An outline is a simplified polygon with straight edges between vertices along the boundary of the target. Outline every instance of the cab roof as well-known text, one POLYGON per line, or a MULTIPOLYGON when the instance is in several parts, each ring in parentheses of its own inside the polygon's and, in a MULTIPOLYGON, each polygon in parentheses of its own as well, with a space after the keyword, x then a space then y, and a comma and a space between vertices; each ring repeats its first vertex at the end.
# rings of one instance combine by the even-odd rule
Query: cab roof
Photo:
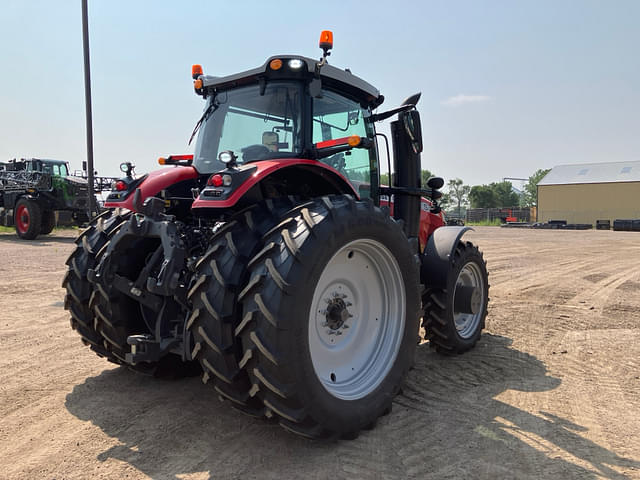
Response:
POLYGON ((40 161, 40 162, 48 164, 65 165, 68 163, 67 161, 50 159, 30 158, 28 159, 24 159, 22 160, 29 161, 40 161))
MULTIPOLYGON (((202 81, 203 91, 219 91, 258 83, 262 81, 279 80, 312 79, 316 74, 316 67, 318 61, 310 58, 297 55, 278 55, 270 57, 262 66, 253 69, 222 77, 203 75, 199 77, 202 81), (302 68, 296 69, 289 68, 289 60, 300 59, 303 63, 302 68), (273 60, 282 60, 282 66, 276 70, 272 69, 270 65, 273 60)), ((380 105, 384 99, 377 88, 355 75, 348 69, 343 70, 326 63, 320 69, 320 77, 324 86, 329 87, 339 92, 343 92, 357 99, 362 103, 374 108, 380 105)))

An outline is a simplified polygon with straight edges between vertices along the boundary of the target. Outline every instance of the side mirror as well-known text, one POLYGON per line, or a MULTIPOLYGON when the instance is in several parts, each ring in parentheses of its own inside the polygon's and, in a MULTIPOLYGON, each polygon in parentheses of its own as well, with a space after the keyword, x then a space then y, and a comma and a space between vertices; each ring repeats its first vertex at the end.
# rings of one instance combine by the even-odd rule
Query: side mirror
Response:
POLYGON ((412 148, 415 154, 421 153, 423 149, 421 124, 419 112, 415 109, 409 111, 402 115, 403 119, 404 127, 409 138, 410 139, 412 148))
POLYGON ((427 183, 427 186, 432 189, 437 190, 441 189, 444 185, 444 179, 440 177, 430 177, 427 183))

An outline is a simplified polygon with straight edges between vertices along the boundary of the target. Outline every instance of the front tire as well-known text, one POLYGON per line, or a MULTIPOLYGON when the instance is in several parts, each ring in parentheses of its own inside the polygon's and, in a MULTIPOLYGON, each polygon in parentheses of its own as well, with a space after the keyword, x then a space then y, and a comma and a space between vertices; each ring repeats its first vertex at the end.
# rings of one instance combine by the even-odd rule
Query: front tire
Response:
POLYGON ((240 295, 245 318, 240 326, 247 371, 253 385, 250 393, 261 399, 269 415, 276 416, 283 427, 295 433, 311 438, 334 437, 354 438, 360 430, 372 426, 378 417, 388 412, 413 361, 417 338, 420 306, 418 261, 400 225, 370 202, 355 201, 351 196, 333 196, 320 199, 284 218, 264 242, 265 247, 250 262, 250 279, 240 295))
POLYGON ((36 201, 22 197, 16 204, 14 212, 14 221, 16 232, 19 237, 28 240, 34 240, 41 232, 42 214, 42 210, 36 201))
POLYGON ((470 242, 458 242, 448 276, 447 287, 443 289, 435 288, 428 289, 423 296, 424 309, 423 324, 427 338, 438 353, 448 355, 464 353, 474 347, 481 335, 487 314, 489 285, 486 264, 479 249, 470 242), (465 313, 460 307, 462 300, 456 296, 463 296, 465 290, 470 287, 475 288, 474 297, 469 299, 468 303, 473 304, 472 309, 476 312, 465 313))

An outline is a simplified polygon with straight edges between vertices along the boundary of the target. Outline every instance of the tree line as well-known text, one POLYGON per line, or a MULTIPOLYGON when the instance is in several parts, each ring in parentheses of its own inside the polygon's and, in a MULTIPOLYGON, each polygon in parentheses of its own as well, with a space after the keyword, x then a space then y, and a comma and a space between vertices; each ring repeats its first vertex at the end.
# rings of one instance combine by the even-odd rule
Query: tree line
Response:
MULTIPOLYGON (((462 207, 481 208, 537 207, 537 184, 551 169, 538 169, 529 177, 520 195, 515 191, 511 182, 505 181, 473 186, 466 185, 461 178, 450 179, 446 184, 446 189, 439 203, 447 211, 460 212, 462 207)), ((421 173, 422 187, 426 187, 428 179, 435 175, 427 169, 423 169, 421 173)), ((389 174, 381 174, 381 184, 389 185, 389 174)))

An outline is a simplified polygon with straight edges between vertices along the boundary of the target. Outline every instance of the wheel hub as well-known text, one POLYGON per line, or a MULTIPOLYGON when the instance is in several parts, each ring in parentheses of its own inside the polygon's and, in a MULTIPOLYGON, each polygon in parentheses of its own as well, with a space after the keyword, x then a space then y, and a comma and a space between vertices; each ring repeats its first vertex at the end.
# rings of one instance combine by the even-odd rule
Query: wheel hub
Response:
POLYGON ((318 333, 327 347, 336 345, 344 341, 347 336, 347 329, 356 326, 357 319, 355 316, 357 309, 357 304, 354 292, 346 283, 340 282, 333 282, 323 293, 320 303, 326 305, 324 308, 319 307, 316 314, 317 328, 318 333))
POLYGON ((480 269, 475 263, 470 262, 465 264, 459 273, 456 283, 454 295, 454 318, 458 335, 463 338, 468 338, 476 332, 478 323, 482 320, 483 306, 486 288, 480 269))
POLYGON ((16 219, 16 225, 19 231, 24 234, 26 233, 29 227, 30 219, 29 211, 24 205, 20 205, 17 212, 16 219))
POLYGON ((330 300, 327 308, 326 321, 328 327, 333 330, 337 330, 342 328, 347 320, 352 316, 349 312, 346 304, 342 297, 346 298, 346 294, 330 300))

